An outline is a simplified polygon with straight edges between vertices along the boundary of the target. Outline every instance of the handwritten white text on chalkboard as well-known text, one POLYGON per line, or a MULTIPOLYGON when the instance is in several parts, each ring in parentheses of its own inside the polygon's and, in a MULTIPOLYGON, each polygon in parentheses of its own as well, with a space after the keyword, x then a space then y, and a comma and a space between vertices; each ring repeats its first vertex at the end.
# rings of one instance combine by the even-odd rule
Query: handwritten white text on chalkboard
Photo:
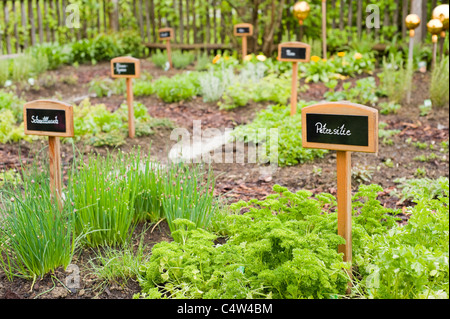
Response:
POLYGON ((59 124, 59 122, 57 117, 56 115, 54 120, 50 120, 48 116, 45 116, 41 119, 39 119, 39 116, 37 116, 33 115, 32 117, 31 115, 31 123, 38 124, 59 124))
POLYGON ((118 63, 116 63, 116 68, 117 74, 121 74, 122 72, 126 72, 127 70, 127 65, 118 63))
POLYGON ((318 122, 315 124, 316 128, 316 133, 322 134, 335 135, 344 135, 349 136, 351 135, 351 131, 345 128, 345 124, 344 124, 340 127, 334 129, 330 129, 325 126, 327 126, 326 122, 325 124, 320 123, 322 122, 318 122))

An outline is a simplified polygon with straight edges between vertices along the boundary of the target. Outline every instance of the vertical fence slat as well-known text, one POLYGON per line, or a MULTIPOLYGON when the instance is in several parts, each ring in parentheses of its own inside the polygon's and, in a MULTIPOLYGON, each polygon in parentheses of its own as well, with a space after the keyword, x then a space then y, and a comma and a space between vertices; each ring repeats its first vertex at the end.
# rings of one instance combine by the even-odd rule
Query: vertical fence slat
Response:
POLYGON ((155 10, 155 6, 153 0, 150 0, 150 16, 152 23, 151 22, 152 28, 152 38, 155 43, 157 41, 156 32, 155 10))
POLYGON ((149 0, 145 0, 145 8, 146 16, 145 14, 146 22, 146 28, 147 38, 147 42, 151 42, 151 32, 150 15, 150 9, 149 0))
POLYGON ((24 0, 22 0, 20 1, 21 11, 21 23, 23 31, 23 39, 24 39, 23 43, 23 47, 25 50, 28 46, 28 35, 26 31, 27 29, 27 19, 25 5, 24 0))
POLYGON ((197 27, 196 22, 196 12, 195 10, 196 6, 195 4, 196 0, 192 0, 193 13, 193 39, 194 43, 198 43, 197 27))
POLYGON ((179 23, 179 27, 180 43, 184 43, 184 29, 183 12, 183 2, 184 1, 180 0, 178 2, 179 23))
POLYGON ((191 43, 190 38, 190 11, 189 0, 186 0, 185 3, 185 7, 186 25, 186 43, 189 44, 191 43))
POLYGON ((405 19, 408 14, 408 7, 409 1, 407 0, 402 0, 402 22, 401 20, 402 28, 402 37, 404 38, 406 35, 406 29, 405 19))
POLYGON ((32 0, 28 0, 28 8, 29 22, 31 27, 30 30, 31 45, 33 46, 36 45, 36 28, 34 16, 33 7, 33 2, 32 0))
MULTIPOLYGON (((3 31, 1 27, 0 28, 0 55, 3 55, 4 53, 3 49, 3 45, 2 32, 6 33, 5 34, 7 33, 3 31)), ((6 6, 6 4, 7 3, 3 2, 3 5, 6 6)), ((2 6, 1 7, 1 2, 0 5, 0 10, 2 6)), ((5 25, 5 30, 6 28, 6 23, 5 25)))
POLYGON ((214 43, 217 43, 217 24, 216 17, 216 0, 212 0, 213 2, 212 8, 213 12, 213 27, 214 43))
POLYGON ((66 9, 67 5, 66 1, 68 0, 62 0, 62 25, 65 25, 66 23, 66 9))
POLYGON ((351 33, 352 35, 351 29, 353 25, 353 1, 351 0, 349 0, 348 9, 348 24, 347 22, 349 34, 349 38, 351 38, 351 33))
POLYGON ((140 31, 141 41, 145 41, 144 31, 143 16, 143 5, 142 0, 139 0, 138 5, 139 9, 138 18, 138 23, 140 31))
POLYGON ((210 2, 209 0, 208 0, 204 2, 206 2, 206 8, 207 12, 205 16, 206 16, 206 43, 210 44, 211 43, 211 39, 210 22, 210 18, 209 14, 210 2))
POLYGON ((37 15, 38 23, 38 27, 39 39, 40 43, 43 43, 44 41, 43 28, 42 14, 41 9, 41 1, 39 0, 37 0, 36 5, 37 15))
POLYGON ((4 2, 4 11, 5 29, 5 34, 6 46, 6 50, 7 54, 11 54, 12 52, 11 47, 11 43, 9 31, 7 29, 9 26, 9 15, 8 2, 4 2))
POLYGON ((362 31, 362 0, 358 0, 357 5, 357 31, 358 39, 362 38, 361 37, 362 31))

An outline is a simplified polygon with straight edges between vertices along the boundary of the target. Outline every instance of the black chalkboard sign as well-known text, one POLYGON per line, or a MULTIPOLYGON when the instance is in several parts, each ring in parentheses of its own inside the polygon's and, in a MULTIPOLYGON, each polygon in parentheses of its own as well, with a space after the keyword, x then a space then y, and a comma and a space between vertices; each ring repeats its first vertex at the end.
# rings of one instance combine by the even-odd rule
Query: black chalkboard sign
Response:
POLYGON ((304 47, 282 47, 281 50, 281 58, 284 59, 291 59, 296 60, 300 59, 301 60, 306 59, 306 48, 304 47))
POLYGON ((31 131, 46 132, 51 132, 66 133, 66 114, 65 110, 45 109, 27 109, 26 112, 27 130, 31 131))
POLYGON ((320 114, 308 113, 306 116, 306 141, 312 143, 317 143, 334 144, 360 146, 369 146, 369 121, 368 116, 350 115, 320 114))
POLYGON ((113 65, 113 74, 116 75, 135 75, 136 73, 135 63, 125 62, 114 62, 113 65))
POLYGON ((250 28, 248 27, 237 27, 236 29, 236 33, 239 34, 249 34, 250 32, 250 28))
POLYGON ((170 31, 163 31, 159 32, 159 37, 160 39, 169 38, 171 37, 171 35, 170 31))

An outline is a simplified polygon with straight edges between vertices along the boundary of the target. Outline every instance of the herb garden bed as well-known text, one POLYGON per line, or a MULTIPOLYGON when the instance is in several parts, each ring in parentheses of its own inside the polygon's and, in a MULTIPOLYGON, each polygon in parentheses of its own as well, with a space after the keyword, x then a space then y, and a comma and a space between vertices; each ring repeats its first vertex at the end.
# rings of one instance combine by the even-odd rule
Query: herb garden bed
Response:
MULTIPOLYGON (((379 184, 376 190, 366 190, 367 194, 378 194, 379 207, 398 210, 398 223, 406 225, 411 215, 411 207, 417 204, 411 197, 403 198, 402 188, 409 179, 427 178, 434 180, 449 176, 448 142, 449 132, 448 101, 443 108, 433 107, 426 115, 420 114, 419 106, 428 98, 430 74, 415 73, 413 81, 414 88, 410 103, 403 103, 396 114, 380 114, 380 148, 378 154, 354 153, 352 170, 353 194, 357 194, 360 185, 379 184)), ((176 141, 169 138, 174 127, 185 128, 192 133, 194 120, 201 120, 202 128, 235 128, 250 125, 254 120, 271 121, 284 111, 274 108, 264 116, 261 112, 274 103, 269 101, 257 102, 250 100, 244 106, 231 109, 220 108, 216 102, 204 102, 201 96, 179 101, 166 102, 155 94, 142 96, 136 95, 135 102, 140 103, 152 118, 148 125, 152 131, 132 139, 125 137, 119 146, 103 145, 91 145, 84 140, 76 141, 75 146, 80 153, 86 155, 92 152, 105 156, 110 152, 114 158, 119 149, 127 153, 139 148, 142 154, 148 154, 162 165, 167 164, 168 153, 176 141)), ((294 193, 298 191, 309 191, 306 195, 321 197, 324 192, 336 196, 336 156, 334 152, 328 152, 312 160, 280 166, 274 175, 262 175, 260 165, 247 163, 241 164, 212 163, 211 167, 215 177, 214 195, 221 196, 225 204, 235 204, 241 200, 271 200, 273 195, 287 191, 278 189, 279 185, 294 193)), ((61 268, 32 284, 30 280, 16 278, 10 282, 6 273, 0 271, 0 298, 43 298, 58 299, 97 298, 104 299, 131 298, 142 291, 142 287, 126 273, 106 273, 109 269, 104 263, 113 262, 99 258, 98 248, 77 250, 71 263, 80 266, 81 288, 71 292, 63 286, 67 273, 61 268), (93 274, 93 268, 98 275, 104 265, 102 280, 93 274)), ((89 97, 90 105, 104 104, 108 112, 117 112, 125 100, 122 93, 114 92, 115 88, 96 91, 94 82, 110 78, 110 63, 101 62, 95 65, 65 66, 56 70, 46 72, 39 85, 19 85, 14 92, 24 101, 53 97, 63 101, 81 103, 81 97, 89 97), (94 96, 94 91, 99 95, 106 94, 111 96, 94 96)), ((146 257, 156 243, 174 241, 169 226, 164 220, 157 223, 140 223, 134 231, 132 240, 115 259, 120 262, 134 253, 142 259, 136 261, 147 268, 147 277, 166 284, 165 294, 170 295, 170 289, 174 274, 167 272, 167 277, 160 278, 152 273, 153 266, 146 257)), ((7 170, 32 164, 45 146, 45 140, 30 142, 22 140, 18 142, 0 144, 0 169, 7 170)), ((321 81, 305 83, 304 77, 300 82, 299 101, 322 101, 327 93, 340 91, 345 82, 356 86, 357 80, 368 78, 367 74, 338 81, 333 89, 321 81)), ((224 232, 223 237, 214 238, 206 234, 196 233, 187 225, 177 236, 195 237, 199 247, 205 245, 203 253, 217 257, 208 245, 208 241, 228 247, 223 253, 237 254, 244 241, 238 242, 236 247, 224 245, 235 230, 229 226, 223 226, 224 232)), ((164 71, 143 58, 141 68, 153 82, 162 77, 171 77, 195 70, 193 65, 181 70, 164 71)), ((71 143, 62 143, 63 171, 68 171, 76 154, 71 143)), ((253 211, 251 205, 234 207, 241 214, 252 212, 255 220, 260 218, 262 223, 277 223, 269 216, 253 211)), ((278 284, 267 270, 254 267, 248 273, 262 271, 274 287, 278 284)), ((294 290, 284 291, 279 287, 278 296, 299 297, 294 290)), ((293 221, 282 220, 283 231, 290 232, 293 221)), ((246 296, 263 297, 268 295, 258 295, 258 290, 253 286, 246 296)), ((296 257, 305 252, 296 249, 304 246, 294 243, 296 257)), ((145 286, 144 298, 156 292, 145 286)), ((335 208, 333 204, 324 202, 324 206, 332 212, 335 208)), ((228 280, 240 280, 245 271, 228 280)), ((290 132, 290 138, 295 139, 301 132, 290 132)), ((263 243, 248 241, 253 248, 263 243)), ((374 77, 379 84, 378 74, 382 70, 376 70, 374 77)), ((233 221, 237 224, 246 222, 244 218, 233 221)), ((188 297, 196 297, 195 292, 186 292, 188 297)), ((184 297, 179 289, 174 295, 184 297)), ((323 227, 320 220, 314 227, 323 227)), ((330 235, 330 242, 339 240, 330 235)), ((244 151, 253 146, 249 142, 244 151)), ((315 205, 305 200, 304 205, 315 205)), ((343 283, 336 279, 336 286, 343 283)), ((255 238, 261 235, 255 230, 255 238)), ((332 260, 334 256, 323 256, 332 260)))

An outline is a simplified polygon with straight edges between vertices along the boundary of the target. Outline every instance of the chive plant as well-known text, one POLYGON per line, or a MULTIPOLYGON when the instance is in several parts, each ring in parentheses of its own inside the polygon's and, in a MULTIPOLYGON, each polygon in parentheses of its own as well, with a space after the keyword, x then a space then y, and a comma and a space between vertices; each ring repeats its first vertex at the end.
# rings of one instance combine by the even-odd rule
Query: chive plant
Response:
POLYGON ((114 159, 109 153, 106 157, 92 155, 87 159, 87 164, 77 159, 76 167, 69 180, 70 200, 76 210, 74 222, 76 235, 86 233, 85 242, 88 246, 110 245, 114 246, 123 244, 131 235, 135 225, 134 216, 134 202, 138 187, 138 180, 135 176, 136 167, 139 167, 139 154, 126 154, 119 152, 114 159))
POLYGON ((192 167, 182 164, 171 164, 167 171, 167 175, 164 179, 162 199, 162 205, 164 209, 164 213, 171 231, 172 232, 176 230, 176 226, 173 222, 177 219, 187 219, 193 222, 196 227, 206 228, 208 225, 212 216, 217 210, 217 205, 213 197, 213 193, 215 184, 214 179, 210 171, 206 178, 197 165, 192 167))
POLYGON ((143 222, 145 221, 156 222, 164 217, 164 213, 161 201, 162 186, 164 182, 165 175, 163 173, 161 165, 150 160, 148 155, 140 166, 133 170, 135 173, 135 178, 137 178, 139 182, 138 187, 138 191, 135 198, 134 209, 135 207, 135 218, 136 222, 143 222))
POLYGON ((29 172, 23 172, 23 189, 15 188, 3 189, 0 197, 3 213, 0 219, 0 236, 1 240, 0 253, 2 257, 0 266, 11 281, 13 276, 32 279, 34 284, 35 280, 60 267, 66 268, 71 262, 75 250, 79 243, 80 237, 73 236, 73 208, 65 203, 60 210, 50 191, 48 176, 48 171, 38 169, 36 164, 29 172))

